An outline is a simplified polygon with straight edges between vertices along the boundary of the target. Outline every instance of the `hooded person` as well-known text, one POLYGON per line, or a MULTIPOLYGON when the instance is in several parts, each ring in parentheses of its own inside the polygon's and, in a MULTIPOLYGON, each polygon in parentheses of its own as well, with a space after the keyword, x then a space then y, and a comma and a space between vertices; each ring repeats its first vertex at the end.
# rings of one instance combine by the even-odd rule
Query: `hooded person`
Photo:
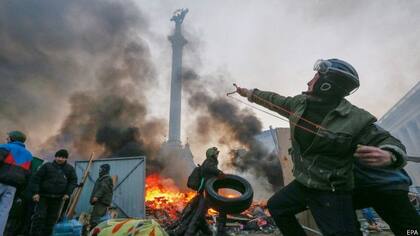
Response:
POLYGON ((54 156, 54 161, 43 164, 33 177, 31 185, 34 194, 32 198, 36 205, 31 228, 30 231, 30 235, 38 236, 51 235, 54 225, 57 221, 60 215, 60 209, 64 201, 68 200, 77 184, 77 178, 75 170, 67 161, 69 155, 68 151, 64 149, 59 149, 54 156))
POLYGON ((296 218, 295 215, 309 208, 318 226, 324 235, 354 235, 358 233, 352 198, 352 192, 354 188, 354 177, 353 168, 356 161, 365 166, 373 166, 398 170, 405 164, 405 156, 404 147, 401 142, 386 132, 382 132, 375 123, 377 119, 368 112, 351 104, 345 98, 357 89, 360 85, 358 74, 352 65, 340 59, 319 60, 314 64, 315 76, 307 83, 308 89, 302 94, 288 97, 267 91, 253 90, 237 87, 237 92, 249 100, 274 111, 289 119, 290 125, 292 147, 290 151, 294 166, 293 174, 296 179, 274 194, 268 201, 268 208, 273 218, 283 235, 306 235, 296 218))
POLYGON ((96 181, 90 198, 90 203, 94 206, 91 214, 90 223, 91 228, 95 227, 96 225, 100 223, 101 218, 106 215, 107 209, 111 206, 113 193, 113 183, 112 179, 110 175, 110 164, 102 164, 99 169, 99 176, 96 181))
POLYGON ((208 208, 207 204, 204 197, 204 187, 207 180, 213 177, 223 176, 223 172, 218 168, 218 160, 219 150, 215 147, 211 147, 206 150, 206 158, 200 167, 200 178, 204 180, 200 187, 197 191, 197 195, 192 199, 190 201, 182 211, 180 219, 173 224, 169 228, 169 235, 180 236, 182 235, 191 236, 195 235, 199 232, 204 235, 212 235, 212 232, 209 227, 207 223, 205 218, 208 208))
POLYGON ((5 229, 10 209, 11 209, 16 191, 17 188, 23 188, 27 183, 30 172, 31 162, 33 158, 31 153, 25 148, 26 135, 20 131, 12 131, 7 134, 6 144, 0 144, 0 234, 2 235, 5 229))

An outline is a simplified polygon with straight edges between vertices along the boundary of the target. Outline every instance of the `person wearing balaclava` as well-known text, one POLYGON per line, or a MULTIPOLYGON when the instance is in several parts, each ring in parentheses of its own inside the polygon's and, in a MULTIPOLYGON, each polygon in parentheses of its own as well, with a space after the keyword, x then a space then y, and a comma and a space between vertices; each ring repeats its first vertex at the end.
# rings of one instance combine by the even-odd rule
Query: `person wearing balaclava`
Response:
POLYGON ((54 161, 43 164, 33 177, 31 186, 33 194, 32 200, 36 203, 32 225, 30 231, 30 235, 39 236, 51 235, 53 230, 54 225, 58 220, 62 209, 63 201, 68 200, 77 184, 77 176, 74 167, 70 165, 67 161, 69 154, 66 149, 60 149, 55 154, 54 161))
POLYGON ((96 225, 100 223, 101 218, 106 215, 108 207, 112 206, 111 205, 113 193, 113 183, 112 179, 110 175, 110 164, 102 164, 99 169, 99 176, 95 183, 90 199, 90 203, 94 206, 91 215, 90 222, 90 226, 92 230, 96 225))
MULTIPOLYGON (((305 235, 303 228, 298 222, 295 215, 309 208, 317 224, 323 235, 338 235, 343 236, 360 234, 357 220, 355 216, 352 194, 355 181, 353 170, 355 163, 366 169, 373 168, 397 172, 402 175, 401 181, 406 181, 410 177, 399 170, 405 165, 405 148, 399 140, 395 138, 375 124, 376 118, 368 112, 351 104, 344 97, 349 95, 359 87, 359 76, 355 69, 348 63, 339 59, 318 60, 314 65, 315 75, 308 83, 308 89, 303 94, 291 97, 287 97, 271 92, 237 87, 236 92, 249 100, 274 111, 289 119, 290 125, 292 147, 290 151, 294 165, 293 170, 294 180, 276 193, 268 200, 267 205, 270 213, 283 235, 291 235, 296 236, 305 235)), ((380 185, 388 180, 385 177, 379 175, 373 184, 380 185)), ((404 201, 401 196, 397 199, 404 201)), ((391 229, 399 232, 397 228, 391 229)), ((392 206, 392 201, 387 204, 392 206)), ((412 211, 408 209, 411 215, 412 211)))

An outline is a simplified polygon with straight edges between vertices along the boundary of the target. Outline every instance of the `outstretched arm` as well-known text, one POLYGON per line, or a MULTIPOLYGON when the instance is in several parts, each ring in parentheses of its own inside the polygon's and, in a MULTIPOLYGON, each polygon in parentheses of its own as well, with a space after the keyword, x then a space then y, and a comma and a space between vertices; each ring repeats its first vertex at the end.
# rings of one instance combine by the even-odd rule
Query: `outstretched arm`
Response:
POLYGON ((253 102, 265 107, 278 113, 283 116, 288 118, 292 112, 292 107, 293 97, 285 97, 276 93, 267 91, 261 91, 257 89, 250 90, 250 89, 243 88, 236 86, 237 88, 236 92, 243 97, 247 97, 249 101, 253 102))

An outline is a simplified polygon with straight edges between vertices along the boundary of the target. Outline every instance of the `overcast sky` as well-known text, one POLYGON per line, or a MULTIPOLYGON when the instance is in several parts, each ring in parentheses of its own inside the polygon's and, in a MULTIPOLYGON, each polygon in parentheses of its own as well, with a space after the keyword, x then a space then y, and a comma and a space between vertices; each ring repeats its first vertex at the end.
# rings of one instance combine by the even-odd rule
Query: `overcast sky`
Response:
MULTIPOLYGON (((296 1, 252 0, 187 0, 183 1, 167 0, 124 0, 72 1, 35 0, 31 1, 0 1, 0 78, 1 84, 0 133, 17 128, 28 133, 30 147, 39 147, 53 135, 62 135, 62 128, 72 111, 71 97, 79 92, 90 94, 94 97, 106 96, 100 82, 100 77, 111 69, 121 67, 122 55, 130 51, 122 51, 128 42, 143 46, 143 54, 138 54, 139 72, 151 72, 145 76, 135 76, 131 78, 135 86, 127 86, 134 92, 121 94, 133 101, 137 100, 147 108, 146 118, 152 120, 162 120, 162 124, 168 124, 171 59, 171 46, 167 38, 172 32, 175 23, 168 21, 177 8, 188 8, 189 12, 183 23, 184 36, 188 41, 184 51, 184 66, 193 70, 204 79, 202 85, 206 87, 208 79, 223 78, 225 82, 219 83, 217 93, 223 94, 233 89, 232 82, 243 87, 274 91, 283 95, 296 95, 307 89, 306 83, 314 76, 313 65, 317 59, 340 58, 354 65, 360 76, 361 88, 354 94, 348 97, 351 102, 369 111, 379 118, 420 80, 420 1, 389 0, 385 1, 329 0, 325 1, 305 0, 296 1)), ((263 128, 287 126, 286 122, 255 110, 256 115, 263 121, 263 128)), ((182 131, 186 130, 191 122, 186 100, 184 102, 182 131)), ((124 81, 115 79, 118 85, 124 87, 124 81)), ((188 137, 184 132, 181 138, 184 143, 188 137)))
MULTIPOLYGON (((420 71, 420 1, 337 1, 333 0, 323 1, 247 1, 241 0, 219 1, 166 1, 160 0, 148 1, 137 0, 138 4, 149 21, 149 30, 153 33, 147 37, 162 82, 159 94, 169 93, 168 83, 170 78, 170 45, 166 38, 174 27, 169 20, 174 10, 180 8, 188 8, 189 12, 183 23, 185 37, 190 41, 184 52, 186 66, 193 66, 201 75, 222 75, 230 82, 235 82, 244 87, 275 91, 283 95, 295 95, 306 89, 306 83, 315 74, 312 70, 313 64, 319 58, 338 58, 346 60, 354 66, 360 75, 361 88, 348 98, 352 103, 369 111, 379 118, 419 81, 420 71)), ((267 129, 268 125, 278 126, 287 126, 285 122, 256 111, 267 129)), ((168 113, 168 107, 160 106, 155 112, 164 114, 168 113)), ((169 96, 160 96, 157 100, 167 105, 169 96)))

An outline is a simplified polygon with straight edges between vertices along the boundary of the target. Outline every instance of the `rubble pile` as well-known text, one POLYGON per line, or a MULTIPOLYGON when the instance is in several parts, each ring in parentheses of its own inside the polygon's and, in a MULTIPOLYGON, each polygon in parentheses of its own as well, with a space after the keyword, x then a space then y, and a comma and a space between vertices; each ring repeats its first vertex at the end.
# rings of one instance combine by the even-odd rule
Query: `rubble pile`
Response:
MULTIPOLYGON (((173 224, 176 220, 180 218, 182 210, 186 207, 188 203, 196 194, 195 192, 187 190, 183 191, 177 187, 173 180, 162 177, 158 174, 151 174, 146 179, 146 202, 145 200, 147 218, 155 219, 159 224, 165 228, 173 224)), ((267 210, 265 202, 254 202, 250 208, 240 214, 228 215, 227 218, 226 231, 232 235, 255 234, 272 234, 277 229, 267 210)), ((209 208, 207 220, 210 226, 215 229, 218 215, 218 212, 209 208)), ((234 197, 233 193, 226 193, 226 197, 234 197)))
MULTIPOLYGON (((228 215, 227 218, 226 231, 231 235, 257 234, 273 234, 276 230, 275 224, 271 217, 270 217, 266 207, 265 203, 254 202, 249 209, 241 213, 242 214, 228 215)), ((208 221, 214 228, 216 225, 217 217, 217 213, 212 212, 208 217, 208 221)))

